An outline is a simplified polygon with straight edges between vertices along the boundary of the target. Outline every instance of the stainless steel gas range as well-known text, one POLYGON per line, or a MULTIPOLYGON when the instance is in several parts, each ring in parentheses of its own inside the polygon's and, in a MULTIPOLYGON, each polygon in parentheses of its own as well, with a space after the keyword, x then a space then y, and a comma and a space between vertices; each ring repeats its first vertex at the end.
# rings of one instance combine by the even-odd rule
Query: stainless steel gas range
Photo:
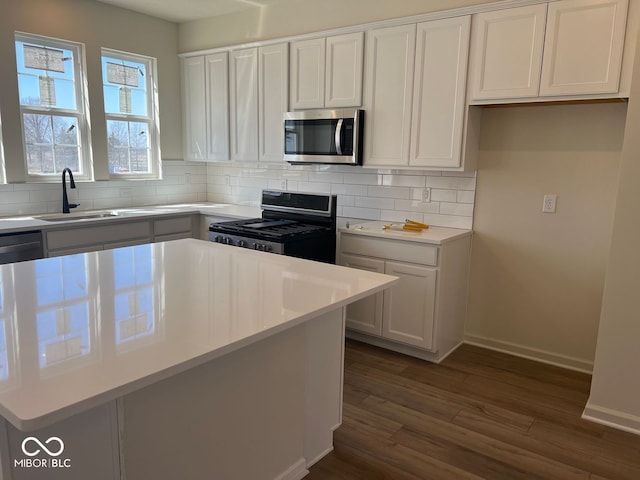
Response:
POLYGON ((336 195, 289 192, 274 190, 263 190, 261 203, 262 217, 258 218, 216 223, 209 225, 209 237, 211 241, 251 249, 330 263, 335 263, 336 237, 336 195))

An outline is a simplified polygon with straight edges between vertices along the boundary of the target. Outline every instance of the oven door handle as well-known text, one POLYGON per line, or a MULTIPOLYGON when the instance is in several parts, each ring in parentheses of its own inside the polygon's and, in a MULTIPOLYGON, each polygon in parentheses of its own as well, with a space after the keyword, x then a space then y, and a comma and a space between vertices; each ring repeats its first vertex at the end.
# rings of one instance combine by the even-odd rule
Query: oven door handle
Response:
POLYGON ((343 120, 344 119, 340 118, 337 123, 335 134, 335 138, 334 138, 337 155, 342 155, 341 138, 342 134, 343 120))

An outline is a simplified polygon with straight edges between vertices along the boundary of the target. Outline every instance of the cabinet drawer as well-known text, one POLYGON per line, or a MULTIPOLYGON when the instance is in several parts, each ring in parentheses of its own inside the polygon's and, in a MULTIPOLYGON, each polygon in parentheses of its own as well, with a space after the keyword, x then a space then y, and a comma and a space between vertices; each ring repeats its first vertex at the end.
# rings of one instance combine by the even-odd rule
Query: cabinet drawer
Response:
POLYGON ((395 240, 389 240, 358 235, 342 234, 341 239, 341 252, 344 253, 368 256, 425 265, 436 266, 438 257, 438 248, 433 246, 420 243, 395 240))
POLYGON ((102 245, 112 242, 118 242, 135 239, 150 239, 150 222, 146 221, 144 222, 128 222, 110 223, 107 225, 78 228, 69 228, 64 230, 52 231, 47 231, 47 245, 49 250, 95 245, 99 244, 102 245))
POLYGON ((154 220, 154 236, 174 234, 177 233, 191 232, 192 226, 191 216, 185 216, 187 217, 182 217, 154 220))

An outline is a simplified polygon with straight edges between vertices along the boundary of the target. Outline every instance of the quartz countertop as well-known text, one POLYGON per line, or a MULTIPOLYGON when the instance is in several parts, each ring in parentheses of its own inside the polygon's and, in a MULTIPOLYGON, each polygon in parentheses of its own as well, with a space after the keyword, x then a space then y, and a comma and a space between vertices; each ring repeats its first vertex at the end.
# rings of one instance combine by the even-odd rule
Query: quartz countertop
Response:
POLYGON ((468 236, 472 234, 472 230, 432 226, 420 232, 401 230, 402 223, 376 221, 348 226, 350 228, 340 228, 339 231, 343 233, 356 234, 385 238, 440 245, 464 236, 468 236), (400 229, 384 229, 383 227, 392 223, 400 229))
POLYGON ((396 277, 191 239, 173 241, 45 259, 0 266, 0 324, 3 328, 4 358, 0 358, 0 414, 20 430, 28 431, 43 427, 246 346, 388 287, 396 281, 396 277))
POLYGON ((102 210, 74 210, 71 214, 53 213, 49 214, 27 215, 11 217, 0 217, 0 233, 7 233, 31 230, 45 230, 81 224, 91 224, 108 221, 120 221, 128 219, 160 217, 168 215, 187 214, 198 214, 234 218, 255 218, 261 216, 261 208, 257 206, 249 206, 212 203, 189 203, 187 204, 179 204, 121 208, 102 210), (114 215, 98 218, 78 218, 97 213, 111 213, 114 215), (46 217, 61 217, 65 216, 65 220, 57 221, 47 221, 46 217))

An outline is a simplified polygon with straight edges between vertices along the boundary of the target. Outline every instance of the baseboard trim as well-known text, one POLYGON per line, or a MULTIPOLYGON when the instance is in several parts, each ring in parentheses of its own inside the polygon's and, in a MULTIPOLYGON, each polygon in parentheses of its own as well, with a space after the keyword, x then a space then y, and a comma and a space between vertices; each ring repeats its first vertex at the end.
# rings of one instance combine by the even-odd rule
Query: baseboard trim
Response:
POLYGON ((366 334, 348 329, 344 332, 346 337, 352 339, 400 353, 411 356, 434 363, 439 363, 455 349, 455 348, 451 350, 444 355, 440 355, 439 352, 432 352, 422 349, 383 338, 366 334))
POLYGON ((568 356, 544 350, 529 347, 513 343, 476 335, 465 334, 464 339, 464 343, 481 347, 552 365, 589 374, 592 374, 593 368, 593 361, 568 356))
POLYGON ((304 458, 301 458, 287 469, 274 478, 274 480, 300 480, 306 476, 309 472, 305 465, 306 463, 304 458))
POLYGON ((584 419, 607 426, 634 434, 640 435, 640 417, 593 404, 589 401, 583 412, 582 417, 584 419))

